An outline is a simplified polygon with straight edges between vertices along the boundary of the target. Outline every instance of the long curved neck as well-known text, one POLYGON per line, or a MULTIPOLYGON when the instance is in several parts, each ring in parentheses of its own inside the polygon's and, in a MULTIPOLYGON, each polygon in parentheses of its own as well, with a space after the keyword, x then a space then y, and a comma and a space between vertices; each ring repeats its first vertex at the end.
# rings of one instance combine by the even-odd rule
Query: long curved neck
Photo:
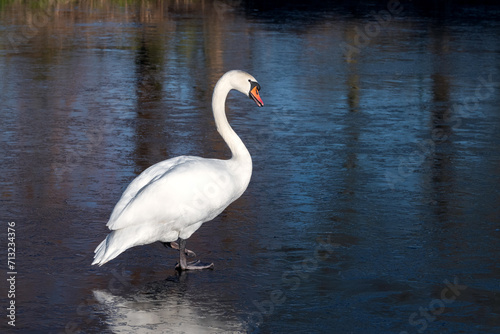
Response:
POLYGON ((215 85, 212 101, 212 106, 216 125, 218 131, 231 150, 232 156, 231 160, 243 165, 248 165, 251 170, 252 163, 250 154, 243 142, 231 127, 227 119, 225 111, 225 103, 228 93, 232 88, 228 81, 224 77, 215 85))

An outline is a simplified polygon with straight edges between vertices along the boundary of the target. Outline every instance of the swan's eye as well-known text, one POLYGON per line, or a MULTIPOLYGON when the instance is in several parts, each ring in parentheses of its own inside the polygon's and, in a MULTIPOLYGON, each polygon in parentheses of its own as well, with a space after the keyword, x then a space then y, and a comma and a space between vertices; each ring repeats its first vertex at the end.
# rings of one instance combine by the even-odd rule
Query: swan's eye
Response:
POLYGON ((255 87, 257 87, 257 90, 260 91, 261 89, 261 88, 260 84, 249 79, 249 81, 251 85, 251 90, 255 87))

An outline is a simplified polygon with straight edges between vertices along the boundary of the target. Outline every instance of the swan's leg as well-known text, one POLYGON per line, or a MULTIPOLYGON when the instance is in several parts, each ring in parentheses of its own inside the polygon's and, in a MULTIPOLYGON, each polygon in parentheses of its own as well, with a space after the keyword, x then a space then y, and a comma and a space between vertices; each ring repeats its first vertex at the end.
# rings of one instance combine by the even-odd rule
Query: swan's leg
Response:
POLYGON ((214 265, 213 263, 207 264, 203 264, 199 262, 201 261, 189 262, 189 264, 186 260, 186 248, 185 250, 186 240, 181 238, 179 239, 180 251, 180 261, 176 268, 181 271, 186 270, 192 270, 209 269, 213 269, 214 265))
MULTIPOLYGON (((162 242, 162 243, 165 247, 175 249, 175 250, 179 250, 179 246, 177 242, 162 242)), ((189 257, 196 257, 196 253, 188 249, 185 249, 185 254, 189 257)))

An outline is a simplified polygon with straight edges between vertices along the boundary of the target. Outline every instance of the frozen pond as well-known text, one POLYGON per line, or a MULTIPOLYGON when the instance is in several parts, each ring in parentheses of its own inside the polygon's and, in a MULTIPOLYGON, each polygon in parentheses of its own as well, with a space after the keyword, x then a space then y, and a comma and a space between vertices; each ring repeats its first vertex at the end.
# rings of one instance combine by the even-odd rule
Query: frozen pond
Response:
POLYGON ((2 269, 8 279, 8 222, 15 222, 15 297, 8 297, 9 284, 1 285, 2 331, 10 330, 7 306, 16 301, 15 333, 266 333, 500 333, 500 9, 494 6, 415 7, 406 2, 308 7, 281 2, 223 1, 51 1, 42 2, 0 1, 0 121, 2 269), (254 167, 251 183, 244 195, 217 218, 201 227, 187 242, 203 261, 214 262, 215 270, 176 274, 177 252, 155 244, 130 249, 102 267, 91 266, 94 249, 108 233, 105 223, 124 189, 137 174, 158 161, 183 154, 228 159, 229 151, 215 129, 211 108, 212 90, 220 75, 231 69, 245 69, 259 80, 264 109, 238 93, 231 94, 227 104, 229 120, 252 154, 254 167))

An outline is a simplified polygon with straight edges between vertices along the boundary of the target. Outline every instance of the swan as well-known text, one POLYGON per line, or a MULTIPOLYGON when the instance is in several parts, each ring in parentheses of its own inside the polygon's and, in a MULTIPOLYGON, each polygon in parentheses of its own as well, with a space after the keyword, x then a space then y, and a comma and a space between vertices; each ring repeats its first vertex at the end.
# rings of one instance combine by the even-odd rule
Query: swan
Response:
POLYGON ((242 141, 229 124, 225 112, 225 103, 228 93, 234 89, 250 97, 261 108, 264 104, 259 94, 261 88, 254 76, 239 70, 233 70, 224 74, 216 84, 212 98, 212 108, 217 130, 229 147, 233 157, 227 160, 211 159, 194 156, 181 156, 162 161, 153 165, 144 171, 130 183, 114 208, 106 225, 111 231, 103 241, 97 246, 92 264, 101 266, 132 247, 148 244, 158 241, 162 242, 165 246, 179 250, 180 258, 176 268, 180 270, 211 269, 215 265, 196 262, 187 262, 186 256, 195 256, 194 252, 186 249, 186 241, 202 224, 215 218, 230 204, 242 195, 248 186, 252 172, 252 160, 249 152, 242 141))

